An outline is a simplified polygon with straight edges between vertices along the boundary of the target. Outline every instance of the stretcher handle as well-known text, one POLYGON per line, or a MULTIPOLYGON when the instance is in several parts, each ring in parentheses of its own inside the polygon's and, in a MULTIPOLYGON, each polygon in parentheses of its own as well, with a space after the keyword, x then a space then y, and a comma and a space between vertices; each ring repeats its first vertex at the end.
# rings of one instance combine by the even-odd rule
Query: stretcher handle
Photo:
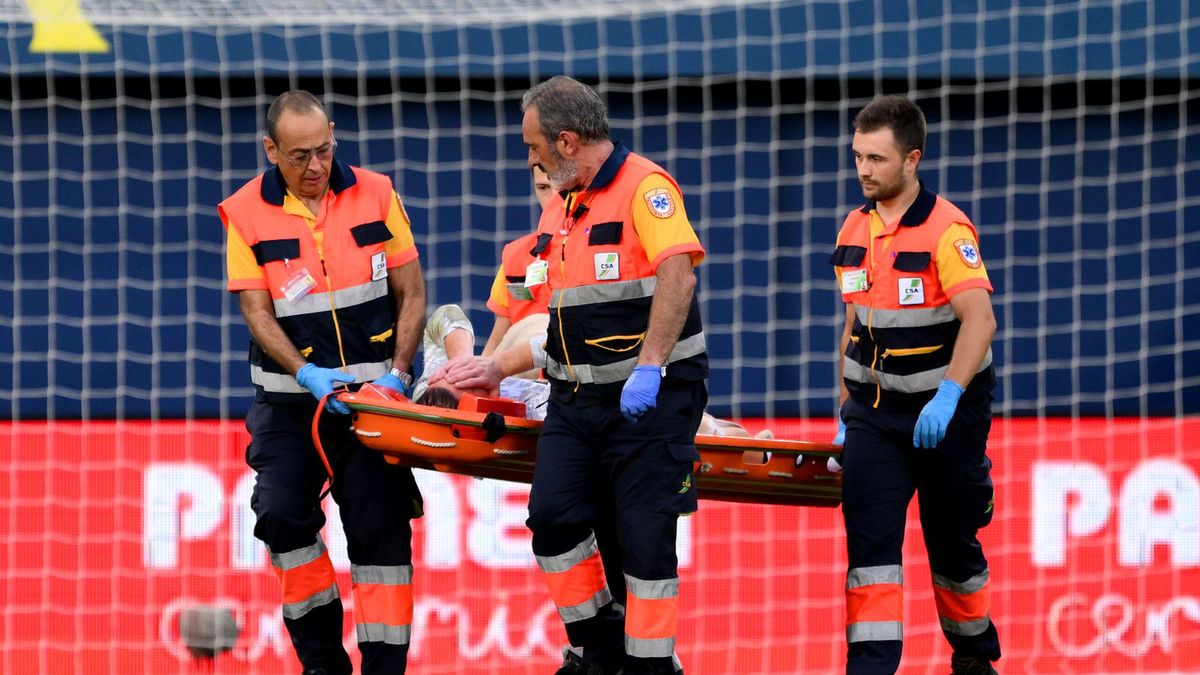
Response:
POLYGON ((331 392, 320 399, 319 404, 313 417, 311 428, 311 434, 314 446, 326 470, 328 477, 328 483, 326 488, 320 495, 318 501, 322 501, 331 491, 334 478, 333 470, 323 447, 319 432, 319 425, 322 414, 324 414, 326 401, 331 396, 337 395, 337 392, 331 392))

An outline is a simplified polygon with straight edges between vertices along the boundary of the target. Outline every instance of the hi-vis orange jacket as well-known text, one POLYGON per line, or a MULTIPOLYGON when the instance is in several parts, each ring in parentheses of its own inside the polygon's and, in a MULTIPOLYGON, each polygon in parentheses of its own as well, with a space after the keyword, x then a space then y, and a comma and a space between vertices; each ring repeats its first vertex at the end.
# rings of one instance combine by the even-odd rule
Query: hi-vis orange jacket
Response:
MULTIPOLYGON (((632 218, 632 204, 641 181, 655 172, 675 182, 661 167, 618 144, 586 190, 565 196, 564 209, 546 208, 540 220, 534 254, 548 263, 552 290, 546 373, 552 381, 564 381, 587 385, 602 385, 624 382, 632 373, 648 328, 650 309, 657 282, 656 273, 635 231, 632 218)), ((697 298, 693 295, 689 311, 677 342, 666 363, 667 375, 696 381, 708 376, 708 359, 697 298)))
MULTIPOLYGON (((388 285, 385 243, 393 237, 385 222, 394 196, 390 180, 385 176, 335 161, 331 169, 329 187, 337 197, 325 219, 323 244, 319 249, 305 218, 283 212, 286 188, 281 174, 275 168, 253 179, 217 207, 225 227, 233 226, 252 251, 265 276, 279 323, 297 349, 309 362, 325 368, 342 368, 362 382, 387 373, 394 350, 395 305, 388 285), (288 298, 287 288, 312 286, 303 296, 288 298)), ((311 396, 282 365, 277 364, 252 338, 250 349, 251 378, 260 400, 275 403, 310 402, 311 396)))
MULTIPOLYGON (((851 396, 866 405, 899 412, 918 412, 933 397, 948 367, 960 326, 939 276, 936 255, 944 234, 954 224, 966 226, 974 235, 974 227, 962 210, 923 187, 915 202, 901 218, 894 232, 875 239, 870 235, 874 201, 850 213, 844 221, 830 264, 837 267, 843 300, 854 304, 856 315, 843 363, 844 381, 851 396), (883 247, 882 238, 892 236, 890 247, 883 247)), ((995 383, 990 348, 967 390, 967 395, 988 393, 995 383)), ((979 253, 967 250, 962 256, 974 255, 977 262, 979 253)))
POLYGON ((503 283, 503 288, 495 288, 487 304, 488 308, 496 314, 508 318, 513 325, 530 315, 546 314, 550 299, 551 291, 548 283, 542 283, 531 286, 525 285, 528 266, 538 259, 532 251, 544 249, 549 236, 531 232, 507 244, 502 251, 502 260, 495 286, 503 283), (503 293, 504 304, 498 301, 496 295, 503 293))

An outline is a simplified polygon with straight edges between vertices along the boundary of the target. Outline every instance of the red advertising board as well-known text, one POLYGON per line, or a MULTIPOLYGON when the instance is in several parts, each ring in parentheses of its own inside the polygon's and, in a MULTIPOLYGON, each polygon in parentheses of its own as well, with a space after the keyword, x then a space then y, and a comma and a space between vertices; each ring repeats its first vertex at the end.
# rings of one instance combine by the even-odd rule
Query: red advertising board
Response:
MULTIPOLYGON (((22 422, 0 424, 0 457, 9 471, 0 484, 0 564, 5 570, 0 592, 0 673, 298 673, 279 614, 277 583, 254 536, 248 495, 254 478, 243 462, 246 433, 239 422, 187 422, 22 422), (195 604, 228 606, 242 627, 237 646, 214 661, 195 661, 178 640, 178 613, 195 604)), ((998 420, 990 441, 998 499, 995 520, 981 535, 991 563, 994 610, 1006 654, 1000 669, 1007 673, 1200 673, 1200 420, 998 420)), ((700 513, 683 521, 679 546, 682 567, 680 655, 690 675, 839 672, 844 654, 844 544, 839 510, 702 502, 700 513)), ((546 673, 557 663, 563 634, 529 551, 524 485, 419 472, 428 513, 415 527, 416 609, 410 673, 546 673)), ((915 514, 906 541, 905 673, 943 673, 950 655, 938 628, 915 514)), ((833 423, 772 420, 778 437, 825 439, 833 423)), ((326 528, 349 613, 348 562, 339 527, 326 528)))

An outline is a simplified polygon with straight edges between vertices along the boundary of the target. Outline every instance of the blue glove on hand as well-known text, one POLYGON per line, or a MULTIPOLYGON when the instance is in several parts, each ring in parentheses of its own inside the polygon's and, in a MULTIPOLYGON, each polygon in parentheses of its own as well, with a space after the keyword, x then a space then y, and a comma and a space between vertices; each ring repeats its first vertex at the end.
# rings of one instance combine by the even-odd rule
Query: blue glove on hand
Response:
POLYGON ((837 431, 835 436, 832 441, 832 444, 841 446, 844 445, 844 441, 846 432, 846 425, 839 415, 837 431))
POLYGON ((620 400, 620 410, 622 414, 630 423, 634 423, 645 413, 656 406, 662 376, 660 366, 643 365, 635 367, 634 371, 623 387, 620 400))
POLYGON ((403 395, 407 395, 409 393, 407 385, 398 376, 394 375, 389 372, 373 381, 374 385, 394 390, 403 395))
POLYGON ((945 437, 947 427, 953 416, 960 398, 964 391, 963 387, 953 381, 943 379, 940 384, 936 394, 925 406, 918 417, 914 430, 913 439, 914 447, 931 449, 936 447, 945 437))
MULTIPOLYGON (((334 369, 322 368, 310 363, 302 367, 296 374, 297 382, 308 390, 319 400, 335 390, 335 383, 349 383, 355 380, 353 376, 334 369)), ((339 414, 349 414, 350 409, 342 402, 330 397, 326 404, 326 409, 331 412, 339 414)))

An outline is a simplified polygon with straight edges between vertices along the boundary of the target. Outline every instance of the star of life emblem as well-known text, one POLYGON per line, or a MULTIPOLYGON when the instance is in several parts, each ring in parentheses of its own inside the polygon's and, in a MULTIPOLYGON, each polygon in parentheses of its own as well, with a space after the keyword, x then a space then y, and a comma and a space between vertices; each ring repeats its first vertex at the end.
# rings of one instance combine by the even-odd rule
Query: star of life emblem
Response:
POLYGON ((959 253, 962 260, 969 267, 974 269, 980 267, 982 263, 978 250, 977 245, 974 241, 967 239, 960 239, 954 244, 959 253))
POLYGON ((656 216, 660 218, 668 218, 675 213, 675 205, 667 188, 656 188, 645 193, 644 198, 651 212, 656 216))

